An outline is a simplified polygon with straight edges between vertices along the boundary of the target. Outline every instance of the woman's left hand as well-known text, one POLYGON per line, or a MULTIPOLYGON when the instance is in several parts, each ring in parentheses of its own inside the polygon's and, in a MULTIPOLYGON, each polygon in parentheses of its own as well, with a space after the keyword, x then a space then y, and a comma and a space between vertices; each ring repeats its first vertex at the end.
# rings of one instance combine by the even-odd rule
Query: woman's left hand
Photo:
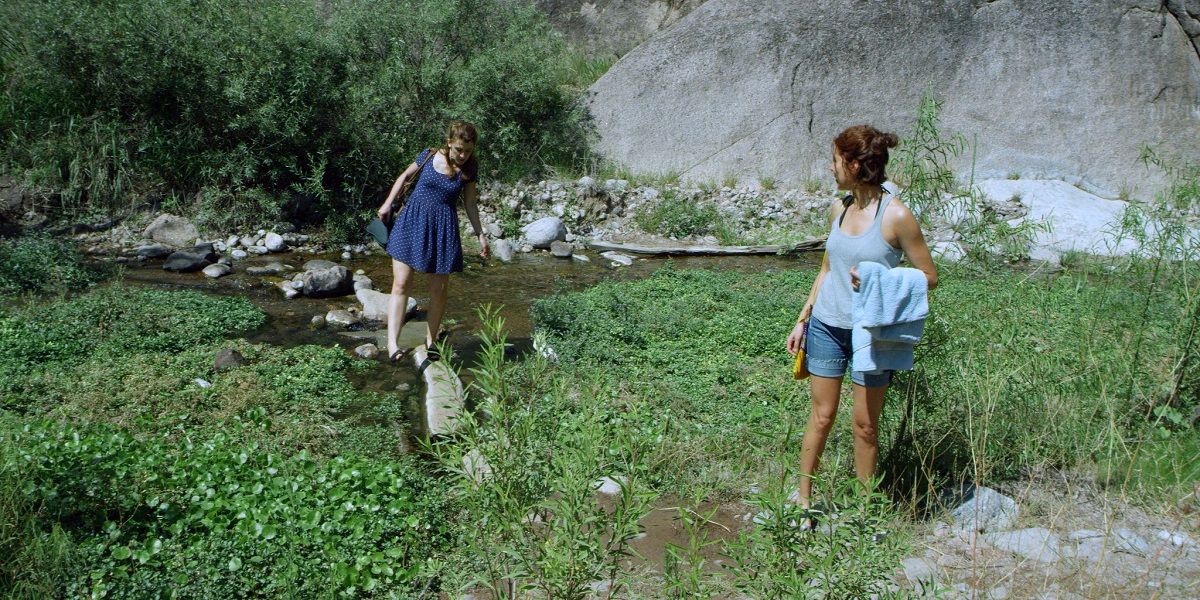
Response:
POLYGON ((481 247, 480 256, 485 259, 490 256, 490 250, 486 234, 480 234, 478 237, 479 242, 481 247))

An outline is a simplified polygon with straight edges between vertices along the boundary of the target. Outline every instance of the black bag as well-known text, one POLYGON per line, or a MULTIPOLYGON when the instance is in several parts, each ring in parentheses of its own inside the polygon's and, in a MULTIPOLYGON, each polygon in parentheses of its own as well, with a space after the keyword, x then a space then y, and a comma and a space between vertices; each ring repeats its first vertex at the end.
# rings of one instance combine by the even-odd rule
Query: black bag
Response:
MULTIPOLYGON (((387 222, 377 217, 372 220, 366 227, 366 232, 377 244, 386 249, 390 234, 391 228, 395 220, 394 215, 400 211, 394 210, 387 222)), ((427 157, 420 164, 415 176, 404 182, 393 202, 393 206, 399 205, 402 207, 418 181, 425 165, 435 153, 432 149, 428 149, 427 157)))

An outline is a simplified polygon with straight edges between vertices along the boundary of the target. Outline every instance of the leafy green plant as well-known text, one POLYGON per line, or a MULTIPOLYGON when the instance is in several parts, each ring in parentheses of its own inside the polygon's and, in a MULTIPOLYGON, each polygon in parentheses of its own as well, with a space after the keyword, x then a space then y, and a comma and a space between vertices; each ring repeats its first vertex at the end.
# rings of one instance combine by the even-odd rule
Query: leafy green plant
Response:
POLYGON ((903 137, 893 156, 890 176, 903 187, 901 198, 922 224, 928 224, 934 215, 943 214, 951 207, 947 199, 955 194, 958 186, 950 163, 962 154, 966 146, 966 139, 960 134, 944 135, 939 126, 941 101, 937 100, 931 89, 926 89, 920 101, 912 130, 909 135, 903 137))
POLYGON ((656 202, 645 205, 634 217, 635 223, 645 232, 676 238, 706 235, 719 228, 720 215, 714 204, 702 203, 683 196, 669 189, 656 202))
POLYGON ((99 268, 85 265, 82 257, 71 244, 42 235, 0 239, 0 296, 27 293, 68 292, 89 286, 99 281, 104 275, 99 268))

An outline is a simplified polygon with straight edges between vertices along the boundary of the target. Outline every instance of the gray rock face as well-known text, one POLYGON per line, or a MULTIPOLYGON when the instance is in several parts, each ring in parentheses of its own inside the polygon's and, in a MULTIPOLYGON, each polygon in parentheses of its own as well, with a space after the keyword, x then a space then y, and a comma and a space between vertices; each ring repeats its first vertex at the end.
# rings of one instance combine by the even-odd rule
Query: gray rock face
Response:
POLYGON ((185 247, 191 245, 199 235, 195 226, 187 219, 167 214, 162 214, 153 221, 143 232, 144 237, 175 247, 185 247))
POLYGON ((550 247, 551 242, 564 240, 567 233, 566 227, 558 217, 545 217, 530 223, 522 228, 523 236, 527 243, 535 248, 545 249, 550 247))
POLYGON ((922 558, 910 557, 902 560, 902 566, 906 579, 911 582, 933 582, 937 580, 937 575, 938 569, 936 563, 928 559, 922 558))
POLYGON ((330 268, 308 271, 300 275, 304 295, 313 298, 322 298, 342 296, 347 295, 353 292, 353 283, 352 276, 349 270, 342 266, 335 266, 330 268))
POLYGON ((1019 511, 1016 501, 990 488, 984 487, 973 487, 968 490, 967 497, 964 502, 952 510, 950 515, 956 525, 965 529, 983 531, 995 531, 1009 528, 1017 518, 1019 511))
POLYGON ((554 28, 562 33, 574 46, 592 54, 623 54, 661 29, 670 25, 688 12, 701 4, 703 0, 601 0, 594 2, 586 2, 575 0, 536 0, 536 6, 546 14, 554 28))
MULTIPOLYGON (((1149 143, 1176 156, 1200 156, 1200 21, 1195 1, 1089 0, 1002 2, 971 0, 885 0, 868 4, 826 0, 798 3, 782 0, 710 0, 623 57, 591 87, 589 106, 599 132, 601 153, 638 173, 678 172, 686 178, 715 180, 729 175, 794 183, 810 176, 827 176, 831 139, 845 127, 865 121, 887 131, 908 132, 923 90, 929 85, 943 101, 942 130, 977 135, 976 175, 1001 178, 1014 171, 1024 177, 1066 180, 1107 196, 1115 196, 1121 184, 1136 183, 1144 189, 1161 186, 1162 180, 1137 163, 1139 145, 1149 143), (647 139, 671 152, 645 152, 647 139)), ((958 169, 970 168, 970 156, 962 158, 958 169)))
POLYGON ((201 247, 190 250, 180 250, 169 255, 163 266, 164 270, 176 272, 192 272, 200 270, 216 262, 218 258, 211 248, 201 247))
POLYGON ((997 532, 984 534, 983 538, 994 547, 1043 563, 1051 563, 1057 561, 1061 558, 1057 536, 1046 528, 1029 528, 1024 530, 997 532))

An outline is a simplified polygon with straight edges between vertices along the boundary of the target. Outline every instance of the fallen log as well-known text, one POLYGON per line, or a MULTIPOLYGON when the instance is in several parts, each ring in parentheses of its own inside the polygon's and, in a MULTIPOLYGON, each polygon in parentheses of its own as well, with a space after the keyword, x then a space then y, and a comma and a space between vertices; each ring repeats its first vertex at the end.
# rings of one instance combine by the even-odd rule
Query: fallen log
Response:
POLYGON ((825 236, 805 240, 794 245, 728 246, 696 245, 664 246, 596 241, 586 243, 589 248, 602 251, 615 251, 646 255, 730 256, 745 255, 788 255, 806 252, 824 250, 825 236))

